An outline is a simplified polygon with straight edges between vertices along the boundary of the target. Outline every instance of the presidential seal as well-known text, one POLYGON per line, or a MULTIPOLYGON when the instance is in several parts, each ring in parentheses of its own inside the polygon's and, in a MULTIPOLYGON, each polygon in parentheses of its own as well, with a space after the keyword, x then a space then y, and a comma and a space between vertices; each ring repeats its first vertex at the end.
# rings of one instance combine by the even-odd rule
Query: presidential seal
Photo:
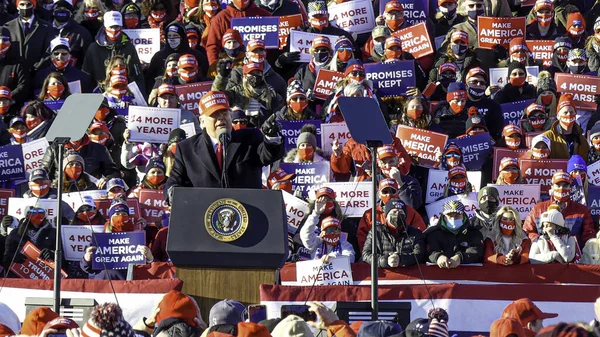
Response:
POLYGON ((230 198, 224 198, 215 201, 209 206, 205 214, 204 220, 206 229, 210 236, 219 241, 224 242, 230 242, 238 239, 246 232, 248 225, 248 215, 247 211, 241 203, 230 198))

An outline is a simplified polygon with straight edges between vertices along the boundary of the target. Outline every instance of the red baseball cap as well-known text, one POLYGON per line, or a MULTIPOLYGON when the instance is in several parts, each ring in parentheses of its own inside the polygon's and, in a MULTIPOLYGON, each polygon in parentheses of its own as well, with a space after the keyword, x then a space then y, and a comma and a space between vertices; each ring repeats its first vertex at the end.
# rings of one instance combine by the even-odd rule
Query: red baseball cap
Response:
POLYGON ((529 298, 523 298, 512 302, 506 307, 504 309, 501 316, 504 318, 514 318, 520 322, 522 326, 526 326, 527 324, 536 320, 541 319, 553 318, 559 315, 555 313, 545 313, 540 310, 529 298))
POLYGON ((278 170, 276 170, 269 175, 267 181, 267 185, 270 189, 276 183, 284 181, 288 181, 292 180, 297 176, 293 173, 286 173, 283 169, 279 168, 276 169, 278 170))
POLYGON ((199 105, 200 115, 211 115, 216 112, 222 110, 230 110, 227 96, 225 93, 218 91, 208 91, 200 100, 199 105))
POLYGON ((332 189, 328 187, 322 187, 317 190, 315 197, 317 199, 322 196, 327 196, 331 198, 331 199, 335 199, 336 195, 335 191, 332 189))

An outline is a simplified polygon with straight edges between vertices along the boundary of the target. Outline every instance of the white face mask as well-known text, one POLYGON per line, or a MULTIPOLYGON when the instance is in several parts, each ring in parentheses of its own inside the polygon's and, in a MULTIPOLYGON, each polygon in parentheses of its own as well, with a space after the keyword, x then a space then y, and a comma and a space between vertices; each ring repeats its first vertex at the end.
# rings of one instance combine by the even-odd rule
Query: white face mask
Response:
POLYGON ((446 223, 447 227, 453 230, 457 230, 458 229, 462 226, 463 222, 463 219, 450 219, 446 218, 446 223))
POLYGON ((181 39, 179 38, 176 38, 172 39, 167 39, 167 41, 169 45, 170 48, 175 49, 180 45, 181 41, 181 39))

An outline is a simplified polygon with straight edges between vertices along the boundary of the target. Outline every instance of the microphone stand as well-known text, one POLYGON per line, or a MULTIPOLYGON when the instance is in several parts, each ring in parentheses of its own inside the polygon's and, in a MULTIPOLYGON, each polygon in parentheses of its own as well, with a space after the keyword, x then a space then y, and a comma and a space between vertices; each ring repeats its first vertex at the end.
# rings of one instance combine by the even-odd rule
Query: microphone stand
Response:
POLYGON ((230 136, 226 133, 222 133, 219 137, 219 141, 222 145, 223 149, 222 172, 221 173, 221 187, 224 188, 229 188, 229 181, 227 171, 227 146, 230 140, 230 136))

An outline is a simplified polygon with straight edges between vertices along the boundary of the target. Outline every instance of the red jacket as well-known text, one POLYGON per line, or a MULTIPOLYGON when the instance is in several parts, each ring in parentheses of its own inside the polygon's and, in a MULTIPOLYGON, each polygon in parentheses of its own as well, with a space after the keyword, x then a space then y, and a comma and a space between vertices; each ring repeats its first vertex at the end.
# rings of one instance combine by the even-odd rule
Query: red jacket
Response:
MULTIPOLYGON (((571 235, 576 236, 581 249, 584 246, 588 239, 595 238, 596 232, 591 214, 589 208, 576 202, 569 201, 566 208, 561 211, 561 212, 565 219, 565 226, 571 230, 571 235)), ((536 204, 523 223, 523 229, 529 236, 532 242, 539 236, 538 228, 542 229, 539 221, 541 214, 547 211, 549 205, 553 204, 553 199, 536 204)))
MULTIPOLYGON (((496 243, 489 238, 484 240, 484 262, 488 263, 499 264, 504 265, 506 260, 506 256, 494 252, 494 250, 496 243)), ((521 243, 521 254, 517 256, 513 256, 514 264, 529 264, 529 254, 531 246, 531 241, 528 239, 524 239, 521 243)))
POLYGON ((169 258, 166 251, 168 232, 168 226, 160 229, 156 235, 155 239, 150 248, 155 262, 167 262, 169 258))
POLYGON ((222 49, 222 38, 226 30, 230 28, 232 18, 252 17, 261 16, 271 16, 271 13, 264 9, 258 7, 252 2, 246 10, 240 11, 231 5, 228 5, 224 10, 220 12, 211 20, 206 48, 209 65, 219 60, 219 53, 222 49))
MULTIPOLYGON (((357 231, 357 237, 361 253, 363 248, 368 234, 372 226, 372 209, 366 210, 361 219, 357 231)), ((422 232, 426 229, 426 225, 423 220, 421 216, 412 206, 406 205, 407 216, 406 223, 418 229, 422 232)), ((376 210, 376 214, 380 223, 385 223, 385 215, 380 205, 378 205, 376 210)))

